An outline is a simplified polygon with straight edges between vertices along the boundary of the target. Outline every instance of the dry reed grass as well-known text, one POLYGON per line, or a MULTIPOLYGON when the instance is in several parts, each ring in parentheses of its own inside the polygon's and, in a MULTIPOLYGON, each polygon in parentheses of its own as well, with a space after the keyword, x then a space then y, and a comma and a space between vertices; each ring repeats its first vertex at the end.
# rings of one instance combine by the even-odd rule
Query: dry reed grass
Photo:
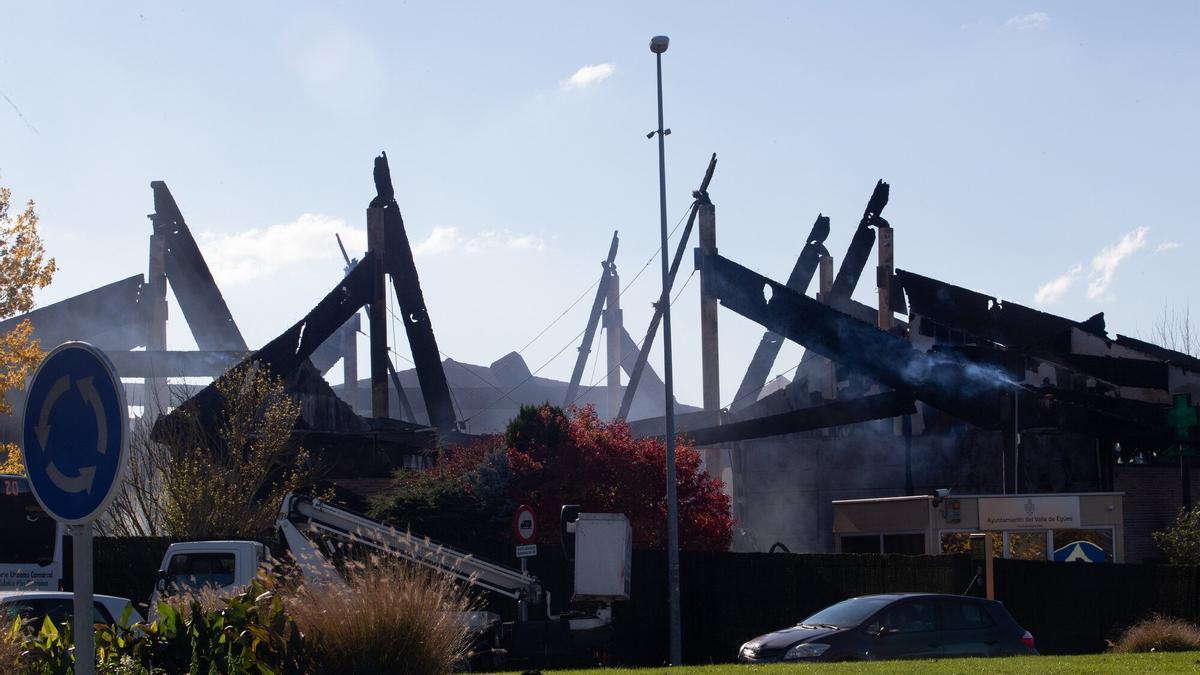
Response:
POLYGON ((1200 650, 1200 627, 1186 621, 1156 614, 1128 628, 1112 646, 1111 651, 1123 653, 1187 651, 1200 650))
POLYGON ((474 604, 466 588, 444 574, 389 559, 347 564, 347 587, 300 587, 287 594, 287 608, 310 644, 313 672, 346 673, 393 673, 397 675, 425 675, 450 672, 463 663, 471 647, 471 634, 460 619, 474 604))

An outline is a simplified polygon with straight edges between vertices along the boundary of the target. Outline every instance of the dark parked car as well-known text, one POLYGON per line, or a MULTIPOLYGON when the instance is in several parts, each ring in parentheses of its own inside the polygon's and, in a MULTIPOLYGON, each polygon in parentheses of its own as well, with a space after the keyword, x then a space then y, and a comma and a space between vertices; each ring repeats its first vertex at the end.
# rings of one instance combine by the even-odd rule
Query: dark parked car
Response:
POLYGON ((740 647, 738 659, 743 662, 876 660, 910 658, 1036 655, 1033 636, 1019 625, 999 602, 967 596, 915 593, 899 593, 856 597, 833 605, 805 619, 797 625, 754 638, 740 647))

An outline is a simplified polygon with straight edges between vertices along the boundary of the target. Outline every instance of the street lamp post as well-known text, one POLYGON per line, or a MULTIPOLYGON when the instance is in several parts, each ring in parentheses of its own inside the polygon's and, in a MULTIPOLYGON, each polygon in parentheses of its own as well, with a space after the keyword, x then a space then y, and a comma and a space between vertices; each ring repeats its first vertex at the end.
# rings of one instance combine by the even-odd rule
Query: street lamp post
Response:
POLYGON ((665 400, 667 527, 668 580, 669 592, 669 658, 671 665, 682 665, 678 533, 678 514, 674 410, 669 282, 668 243, 665 174, 665 136, 671 132, 663 127, 662 71, 661 57, 668 47, 668 36, 654 36, 650 43, 650 49, 656 55, 657 81, 658 125, 656 132, 658 140, 661 244, 662 292, 659 300, 662 311, 665 400))

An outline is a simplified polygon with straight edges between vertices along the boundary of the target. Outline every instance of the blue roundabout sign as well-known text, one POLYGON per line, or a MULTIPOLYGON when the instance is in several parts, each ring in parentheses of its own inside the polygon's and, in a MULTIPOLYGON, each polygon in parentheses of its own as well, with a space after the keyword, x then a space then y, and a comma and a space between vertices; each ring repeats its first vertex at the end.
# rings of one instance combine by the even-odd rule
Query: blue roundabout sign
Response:
POLYGON ((106 356, 98 349, 84 342, 67 342, 52 350, 39 366, 30 384, 23 416, 23 457, 32 491, 47 513, 65 524, 80 524, 90 522, 103 512, 121 486, 128 455, 127 440, 128 423, 123 386, 106 356))

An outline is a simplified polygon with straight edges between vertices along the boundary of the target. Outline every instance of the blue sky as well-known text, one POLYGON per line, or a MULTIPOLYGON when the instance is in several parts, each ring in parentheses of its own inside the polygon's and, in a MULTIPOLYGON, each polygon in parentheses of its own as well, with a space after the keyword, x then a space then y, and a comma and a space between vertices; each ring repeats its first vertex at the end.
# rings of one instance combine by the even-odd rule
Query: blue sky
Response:
MULTIPOLYGON (((644 136, 655 125, 654 72, 648 37, 663 32, 673 39, 664 59, 670 224, 683 215, 712 151, 721 159, 710 193, 717 207, 720 252, 764 274, 784 280, 818 211, 833 218, 829 249, 839 261, 876 178, 891 182, 897 266, 1079 319, 1104 310, 1111 331, 1144 336, 1164 305, 1189 303, 1196 240, 1192 204, 1196 180, 1200 5, 1193 3, 920 3, 388 3, 374 8, 361 3, 38 3, 1 1, 0 6, 0 179, 19 200, 37 199, 45 241, 62 269, 38 300, 49 303, 146 269, 150 180, 167 180, 214 270, 244 335, 258 346, 298 319, 342 274, 333 231, 363 249, 372 156, 386 149, 440 345, 454 359, 485 364, 523 346, 595 281, 613 229, 621 230, 620 273, 629 281, 658 247, 656 145, 644 136)), ((687 402, 699 401, 698 285, 693 278, 675 305, 677 392, 687 402)), ((585 300, 523 352, 531 367, 564 379, 571 371, 573 348, 550 360, 583 327, 585 300)), ((721 312, 722 399, 730 399, 762 330, 730 312, 721 312)), ((640 339, 657 292, 657 260, 622 298, 627 328, 640 339)), ((168 335, 174 349, 193 346, 177 310, 168 335)), ((776 373, 794 367, 802 350, 790 344, 776 363, 776 373)), ((867 283, 855 297, 875 303, 867 283)))

